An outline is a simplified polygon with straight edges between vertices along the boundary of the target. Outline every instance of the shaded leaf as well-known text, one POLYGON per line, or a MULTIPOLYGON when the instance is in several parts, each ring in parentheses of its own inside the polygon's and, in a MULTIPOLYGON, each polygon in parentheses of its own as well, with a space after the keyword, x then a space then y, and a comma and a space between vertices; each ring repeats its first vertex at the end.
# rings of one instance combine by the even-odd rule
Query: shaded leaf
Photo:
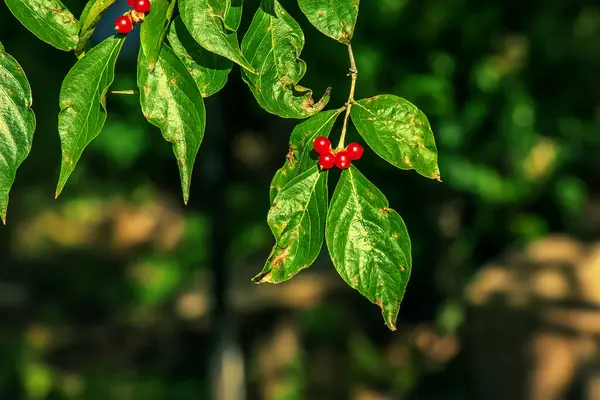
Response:
POLYGON ((381 157, 398 168, 407 170, 413 169, 425 177, 440 180, 440 173, 438 165, 438 155, 433 132, 425 115, 415 106, 405 99, 392 95, 381 95, 359 101, 352 106, 351 112, 352 120, 358 131, 367 144, 381 157))
POLYGON ((26 76, 17 61, 4 51, 4 46, 0 42, 0 218, 5 224, 10 190, 14 181, 18 168, 27 157, 31 149, 36 123, 35 114, 31 108, 32 102, 31 89, 26 76))
POLYGON ((209 97, 222 89, 225 85, 233 65, 231 61, 207 50, 203 48, 192 38, 187 29, 181 20, 178 17, 171 25, 168 36, 169 42, 174 52, 182 61, 196 82, 203 97, 209 97))
POLYGON ((320 172, 316 164, 311 168, 296 176, 287 184, 283 187, 276 197, 268 215, 268 223, 276 239, 276 243, 261 273, 253 279, 256 283, 280 283, 290 279, 301 270, 311 265, 318 256, 323 244, 327 207, 327 172, 320 172))
POLYGON ((61 50, 70 51, 76 48, 79 38, 79 23, 70 11, 62 4, 60 0, 5 0, 7 6, 14 16, 29 30, 41 40, 61 50))
POLYGON ((198 151, 204 135, 206 115, 202 96, 194 80, 182 62, 167 45, 163 45, 154 71, 150 72, 147 67, 148 63, 142 51, 139 52, 138 73, 138 86, 140 90, 140 101, 143 112, 147 120, 160 129, 165 140, 173 144, 173 149, 179 168, 184 201, 188 203, 193 167, 198 151))
POLYGON ((315 104, 311 90, 297 85, 306 72, 306 63, 299 58, 305 41, 301 28, 293 18, 286 12, 277 0, 263 0, 242 42, 242 52, 251 63, 258 68, 258 75, 250 74, 243 70, 243 79, 249 86, 258 103, 267 111, 285 118, 306 118, 319 112, 326 106, 329 100, 329 89, 321 100, 315 104))
POLYGON ((140 32, 140 47, 145 55, 145 62, 147 62, 149 70, 153 71, 157 62, 165 36, 167 33, 176 2, 175 0, 152 0, 152 8, 150 13, 146 16, 144 21, 141 25, 140 32))
POLYGON ((270 200, 272 204, 275 197, 280 190, 290 181, 298 175, 304 172, 317 164, 317 155, 313 151, 313 142, 316 137, 321 136, 328 137, 337 118, 344 109, 325 111, 317 114, 297 125, 291 133, 289 149, 284 166, 277 171, 271 183, 270 194, 270 200))
MULTIPOLYGON (((182 20, 188 29, 193 38, 203 47, 208 50, 229 59, 238 64, 252 73, 257 72, 242 54, 238 42, 236 31, 227 28, 225 24, 226 18, 231 7, 231 0, 179 0, 179 8, 182 20)), ((230 22, 233 26, 237 20, 236 10, 234 10, 230 22)))
POLYGON ((348 44, 352 39, 357 19, 360 0, 298 0, 299 7, 311 23, 322 33, 342 43, 348 44))
POLYGON ((103 127, 107 117, 106 106, 106 94, 113 81, 116 61, 124 42, 124 37, 111 36, 93 48, 73 66, 63 81, 60 94, 60 111, 58 119, 58 127, 61 141, 62 157, 60 176, 56 192, 57 198, 62 191, 68 179, 74 170, 84 150, 91 141, 98 136, 103 127))
POLYGON ((327 245, 335 268, 348 285, 357 290, 372 302, 380 307, 386 324, 392 330, 396 330, 395 325, 400 306, 409 280, 412 266, 410 239, 404 223, 400 216, 389 207, 386 197, 353 166, 343 171, 332 198, 327 218, 326 235, 327 245))
POLYGON ((90 0, 87 4, 82 13, 80 19, 81 30, 79 36, 79 40, 75 51, 78 56, 84 53, 85 47, 92 36, 103 14, 116 0, 90 0))

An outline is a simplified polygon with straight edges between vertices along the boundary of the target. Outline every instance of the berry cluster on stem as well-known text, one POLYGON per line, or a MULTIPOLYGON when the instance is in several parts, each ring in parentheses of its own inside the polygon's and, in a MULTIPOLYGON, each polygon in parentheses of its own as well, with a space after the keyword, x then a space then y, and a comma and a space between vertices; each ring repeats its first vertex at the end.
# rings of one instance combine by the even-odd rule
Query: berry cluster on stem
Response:
POLYGON ((348 169, 354 160, 355 161, 361 158, 364 151, 362 146, 357 143, 351 143, 346 148, 332 150, 330 140, 325 137, 321 136, 314 139, 313 146, 316 152, 319 153, 318 163, 322 169, 330 169, 335 166, 340 169, 348 169))
POLYGON ((150 0, 127 0, 132 9, 126 13, 121 16, 117 17, 115 24, 115 30, 122 34, 127 34, 133 30, 135 24, 143 22, 146 14, 150 12, 151 8, 151 4, 150 0))

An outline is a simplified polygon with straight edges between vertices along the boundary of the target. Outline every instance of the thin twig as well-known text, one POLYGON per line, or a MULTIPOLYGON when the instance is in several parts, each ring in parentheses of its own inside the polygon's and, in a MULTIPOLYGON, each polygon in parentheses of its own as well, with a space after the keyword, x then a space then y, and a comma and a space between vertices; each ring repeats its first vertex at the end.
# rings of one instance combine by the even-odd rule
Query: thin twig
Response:
POLYGON ((340 136, 340 140, 337 147, 337 150, 342 150, 345 146, 345 138, 347 130, 348 121, 350 116, 351 107, 355 103, 354 96, 358 72, 352 48, 350 44, 348 44, 348 50, 350 62, 349 76, 351 76, 351 84, 349 96, 346 105, 346 112, 342 130, 340 136))

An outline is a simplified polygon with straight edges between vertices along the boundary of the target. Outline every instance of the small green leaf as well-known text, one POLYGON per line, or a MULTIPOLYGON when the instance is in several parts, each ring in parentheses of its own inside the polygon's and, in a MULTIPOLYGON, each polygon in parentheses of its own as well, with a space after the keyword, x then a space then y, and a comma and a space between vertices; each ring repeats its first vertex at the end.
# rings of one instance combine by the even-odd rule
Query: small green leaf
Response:
POLYGON ((287 183, 300 174, 305 172, 317 163, 316 159, 311 158, 313 147, 313 142, 316 137, 321 136, 328 137, 332 129, 337 118, 344 109, 325 111, 317 114, 297 125, 291 134, 289 149, 284 166, 277 171, 271 183, 270 200, 272 204, 276 196, 287 183))
POLYGON ((10 190, 14 181, 18 168, 27 157, 31 149, 36 123, 35 114, 31 108, 32 100, 30 85, 21 67, 15 59, 5 52, 2 43, 0 43, 0 218, 5 224, 10 190))
POLYGON ((253 20, 242 42, 242 52, 258 69, 259 75, 254 75, 243 71, 243 79, 249 86, 258 103, 268 112, 286 118, 306 118, 319 112, 326 106, 329 100, 329 89, 321 100, 315 104, 311 90, 297 85, 306 72, 306 64, 299 57, 305 42, 304 35, 299 25, 283 8, 277 0, 261 0, 261 6, 254 16, 253 20))
POLYGON ((392 95, 382 95, 361 100, 353 105, 351 111, 352 120, 358 131, 367 144, 381 157, 396 167, 406 170, 414 169, 420 174, 429 178, 440 180, 440 173, 438 165, 438 155, 433 132, 425 115, 415 106, 405 99, 392 95))
POLYGON ((326 235, 327 245, 334 265, 340 275, 348 284, 381 308, 386 325, 392 330, 396 329, 395 325, 401 302, 405 293, 412 267, 410 239, 403 220, 394 210, 390 209, 386 197, 353 166, 343 171, 332 198, 327 218, 326 235))
POLYGON ((252 279, 257 283, 280 283, 291 278, 303 269, 311 265, 317 257, 323 245, 327 206, 327 172, 320 172, 316 164, 309 169, 293 178, 289 183, 285 185, 276 197, 268 215, 268 223, 276 239, 276 243, 261 273, 252 279))
POLYGON ((230 60, 208 51, 200 46, 191 36, 181 20, 178 17, 171 25, 168 36, 169 42, 174 52, 182 61, 196 82, 203 97, 208 97, 216 93, 224 87, 226 83, 233 64, 230 60))
POLYGON ((86 45, 92 36, 96 28, 96 26, 100 20, 103 14, 116 0, 90 0, 87 4, 82 13, 80 19, 81 30, 79 36, 79 41, 75 52, 78 57, 84 53, 86 45))
POLYGON ((301 10, 312 24, 322 33, 342 43, 348 44, 352 39, 357 19, 360 0, 297 0, 301 10))
POLYGON ((73 66, 65 78, 62 84, 59 101, 61 110, 58 119, 58 127, 61 141, 62 157, 60 176, 56 192, 56 197, 60 195, 68 179, 74 170, 84 150, 91 141, 98 136, 103 127, 107 117, 106 106, 106 94, 114 79, 115 64, 124 42, 124 36, 111 36, 93 48, 73 66))
POLYGON ((236 31, 231 30, 235 26, 234 22, 238 19, 235 14, 237 10, 232 14, 230 22, 232 26, 226 27, 225 21, 231 7, 231 0, 179 0, 179 8, 182 20, 188 29, 193 38, 203 47, 212 52, 220 55, 233 61, 252 73, 256 72, 252 66, 243 55, 239 47, 236 31))
POLYGON ((5 0, 7 6, 14 16, 29 30, 41 40, 61 50, 70 51, 76 48, 79 38, 79 23, 70 11, 62 4, 60 0, 5 0))
POLYGON ((176 157, 179 168, 184 201, 188 204, 192 173, 195 160, 204 135, 206 120, 205 110, 202 96, 194 80, 182 62, 167 45, 163 45, 154 71, 150 72, 147 67, 148 63, 143 52, 139 51, 138 74, 138 85, 140 92, 140 101, 144 115, 149 122, 160 129, 165 140, 173 144, 173 151, 176 157))
POLYGON ((175 0, 152 0, 152 10, 146 17, 144 21, 141 25, 140 34, 140 46, 145 55, 145 59, 148 64, 150 72, 154 70, 157 61, 163 44, 164 38, 168 30, 176 2, 175 0))

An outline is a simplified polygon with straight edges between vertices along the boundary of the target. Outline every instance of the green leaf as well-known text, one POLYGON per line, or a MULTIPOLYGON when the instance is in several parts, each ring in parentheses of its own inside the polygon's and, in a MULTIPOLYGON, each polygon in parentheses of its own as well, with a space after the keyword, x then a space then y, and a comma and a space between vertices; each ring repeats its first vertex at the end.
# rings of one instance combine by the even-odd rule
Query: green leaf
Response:
POLYGON ((224 87, 227 81, 229 72, 231 71, 233 65, 231 61, 214 53, 212 53, 203 48, 192 38, 187 29, 181 20, 178 17, 171 25, 168 36, 169 42, 174 52, 182 61, 196 82, 203 97, 208 97, 216 93, 224 87))
POLYGON ((231 0, 231 4, 226 16, 225 20, 225 24, 228 29, 233 31, 237 31, 241 22, 242 13, 243 9, 243 0, 231 0))
POLYGON ((116 0, 90 0, 87 4, 82 13, 80 19, 81 30, 79 36, 79 40, 75 52, 78 57, 85 52, 85 47, 92 36, 103 14, 116 0))
POLYGON ((145 59, 148 64, 149 70, 153 72, 161 50, 165 36, 168 30, 176 2, 175 0, 152 0, 152 11, 146 16, 144 21, 141 25, 140 34, 140 46, 145 55, 145 59))
POLYGON ((276 197, 268 215, 268 223, 276 239, 276 243, 261 273, 252 279, 257 283, 280 283, 291 278, 303 269, 311 265, 318 256, 323 244, 327 207, 327 172, 320 172, 316 164, 309 169, 293 178, 289 183, 285 185, 276 197))
POLYGON ((326 235, 327 245, 335 268, 348 285, 357 290, 372 302, 380 307, 386 324, 392 330, 396 330, 395 325, 400 306, 409 280, 412 266, 410 239, 403 220, 394 210, 390 209, 387 199, 372 183, 353 166, 343 171, 332 198, 327 218, 326 235))
POLYGON ((326 106, 329 100, 329 89, 321 100, 315 104, 311 90, 297 85, 306 72, 306 64, 299 57, 305 42, 301 28, 293 18, 286 12, 277 0, 263 0, 259 9, 254 16, 252 23, 242 42, 242 52, 251 63, 258 67, 258 76, 243 71, 243 79, 249 86, 258 103, 267 111, 285 118, 306 118, 319 112, 326 106))
POLYGON ((288 154, 284 166, 277 171, 271 183, 270 200, 272 204, 276 196, 287 183, 300 174, 308 170, 317 163, 316 156, 312 159, 313 142, 316 137, 321 136, 328 137, 332 129, 337 118, 344 109, 325 111, 317 114, 297 125, 291 134, 288 154))
POLYGON ((193 168, 196 156, 203 139, 206 121, 206 115, 202 96, 194 80, 182 62, 167 45, 163 45, 154 71, 150 72, 146 67, 148 64, 142 51, 139 52, 140 60, 138 64, 138 85, 140 92, 140 101, 143 112, 147 120, 160 129, 165 140, 173 144, 173 151, 176 157, 179 168, 184 201, 188 203, 193 168))
MULTIPOLYGON (((231 7, 231 0, 179 0, 179 8, 182 20, 188 29, 193 38, 203 47, 212 52, 220 55, 233 61, 252 73, 256 72, 252 66, 243 55, 239 47, 236 31, 227 28, 225 24, 226 18, 231 7)), ((235 27, 236 15, 232 14, 229 28, 235 27)))
POLYGON ((351 111, 352 120, 358 131, 367 144, 381 157, 396 167, 406 170, 413 169, 425 177, 440 180, 440 173, 438 165, 438 155, 433 132, 425 115, 415 106, 405 99, 392 95, 383 95, 361 100, 353 105, 351 111))
POLYGON ((312 24, 322 33, 342 43, 348 44, 352 39, 357 19, 360 0, 297 0, 301 10, 312 24))
POLYGON ((0 218, 5 224, 10 191, 16 175, 16 171, 29 154, 36 125, 35 114, 31 108, 32 100, 30 85, 21 67, 16 60, 4 51, 4 46, 0 42, 0 218))
POLYGON ((116 61, 124 42, 124 37, 111 36, 93 48, 73 66, 62 83, 59 102, 61 110, 58 119, 58 127, 61 141, 62 153, 61 169, 56 194, 57 198, 62 191, 68 179, 74 170, 84 150, 91 141, 98 136, 103 127, 107 117, 106 106, 106 94, 113 81, 116 61))
POLYGON ((14 16, 29 30, 41 40, 61 50, 70 51, 76 48, 79 38, 79 23, 70 11, 62 4, 60 0, 5 0, 7 6, 14 16))

